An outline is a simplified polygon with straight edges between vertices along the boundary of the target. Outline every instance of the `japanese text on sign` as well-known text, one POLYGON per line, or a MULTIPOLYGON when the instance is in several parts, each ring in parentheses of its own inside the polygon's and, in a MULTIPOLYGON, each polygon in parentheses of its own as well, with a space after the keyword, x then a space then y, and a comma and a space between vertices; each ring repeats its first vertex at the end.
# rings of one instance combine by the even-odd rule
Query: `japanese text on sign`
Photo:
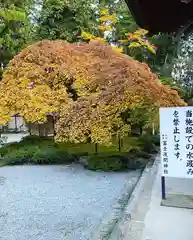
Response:
POLYGON ((179 135, 180 137, 180 131, 179 127, 180 123, 179 116, 179 112, 176 110, 175 109, 173 115, 174 117, 173 122, 173 126, 174 132, 173 130, 174 138, 174 153, 177 159, 181 158, 180 157, 180 140, 179 135))
POLYGON ((193 175, 193 146, 192 142, 193 132, 193 115, 192 111, 188 110, 186 112, 186 120, 185 118, 186 130, 186 160, 187 174, 189 175, 193 175))
POLYGON ((183 178, 193 178, 193 107, 179 107, 175 108, 160 108, 160 131, 161 149, 162 171, 163 176, 183 178))
POLYGON ((168 175, 168 155, 167 150, 168 152, 167 146, 168 148, 167 144, 168 146, 167 141, 167 135, 164 135, 163 133, 162 137, 163 151, 162 150, 163 158, 162 167, 165 175, 168 175))

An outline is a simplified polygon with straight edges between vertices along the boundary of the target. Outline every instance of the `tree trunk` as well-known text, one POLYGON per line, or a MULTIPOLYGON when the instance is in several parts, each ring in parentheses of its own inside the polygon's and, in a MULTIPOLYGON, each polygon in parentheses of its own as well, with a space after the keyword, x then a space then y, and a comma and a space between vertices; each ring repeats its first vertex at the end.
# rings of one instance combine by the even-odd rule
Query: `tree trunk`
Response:
POLYGON ((121 142, 120 133, 118 136, 118 149, 120 153, 121 151, 121 142))
POLYGON ((55 124, 56 122, 54 117, 52 118, 53 130, 53 137, 57 136, 56 135, 55 124))
POLYGON ((143 135, 143 127, 140 127, 140 136, 143 135))
POLYGON ((16 133, 18 129, 17 124, 17 116, 14 116, 15 124, 15 131, 16 133))
POLYGON ((31 123, 28 123, 28 128, 30 136, 32 135, 32 132, 31 123))
POLYGON ((41 137, 41 128, 39 123, 38 125, 38 129, 39 137, 41 137))
POLYGON ((95 152, 97 155, 98 151, 98 145, 99 144, 95 143, 95 152))
POLYGON ((152 135, 155 135, 155 124, 153 122, 152 127, 152 135))

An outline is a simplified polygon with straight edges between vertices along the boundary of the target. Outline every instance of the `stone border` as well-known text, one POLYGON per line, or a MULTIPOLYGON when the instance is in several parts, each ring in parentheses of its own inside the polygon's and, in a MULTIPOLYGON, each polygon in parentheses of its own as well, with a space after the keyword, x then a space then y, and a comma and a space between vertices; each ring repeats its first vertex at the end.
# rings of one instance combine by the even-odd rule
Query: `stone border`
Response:
POLYGON ((151 200, 151 197, 153 188, 159 168, 159 163, 160 159, 159 154, 155 157, 155 160, 152 166, 152 163, 147 164, 147 165, 131 196, 123 214, 121 218, 115 227, 109 239, 112 240, 140 240, 142 235, 142 232, 144 227, 144 223, 145 217, 148 211, 149 204, 151 200))
POLYGON ((129 179, 126 183, 125 183, 120 195, 119 196, 115 201, 113 205, 112 206, 112 210, 106 214, 100 223, 98 227, 95 231, 91 239, 94 240, 108 240, 115 226, 121 217, 124 209, 128 202, 128 200, 130 197, 136 185, 139 180, 141 174, 141 170, 136 170, 140 173, 138 174, 137 175, 134 171, 133 174, 133 178, 130 174, 129 179), (132 182, 131 184, 130 178, 132 178, 132 182))
POLYGON ((147 212, 149 203, 151 198, 151 193, 158 169, 159 161, 159 157, 157 156, 155 161, 152 166, 152 161, 149 162, 146 167, 142 173, 138 178, 134 176, 133 181, 133 185, 129 180, 125 185, 120 195, 113 206, 113 210, 108 214, 104 218, 97 229, 94 233, 91 239, 94 240, 138 240, 141 238, 137 237, 137 238, 133 236, 134 234, 138 236, 141 232, 143 228, 143 221, 147 212), (137 226, 132 226, 137 224, 137 226))

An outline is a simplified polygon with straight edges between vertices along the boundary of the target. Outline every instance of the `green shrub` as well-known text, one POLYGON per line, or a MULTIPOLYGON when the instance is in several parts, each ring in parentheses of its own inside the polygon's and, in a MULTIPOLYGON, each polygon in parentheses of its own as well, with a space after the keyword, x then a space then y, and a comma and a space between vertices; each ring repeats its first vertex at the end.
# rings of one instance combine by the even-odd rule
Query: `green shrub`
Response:
POLYGON ((133 152, 132 151, 130 152, 129 153, 130 158, 135 158, 136 159, 137 158, 150 159, 150 154, 146 152, 143 151, 133 152))
POLYGON ((5 146, 4 146, 0 148, 0 156, 3 157, 8 153, 13 152, 11 151, 17 150, 21 147, 19 143, 15 142, 13 143, 6 144, 5 146))
POLYGON ((53 138, 47 137, 31 136, 27 136, 26 138, 25 136, 19 144, 22 148, 26 148, 26 147, 34 145, 41 149, 42 148, 48 147, 46 148, 52 147, 50 148, 56 147, 57 144, 54 142, 53 138))
POLYGON ((133 153, 129 152, 129 159, 128 168, 132 170, 141 169, 145 168, 145 167, 149 161, 150 159, 150 155, 148 153, 141 151, 133 153))
POLYGON ((156 147, 152 139, 152 136, 150 135, 143 135, 145 136, 141 136, 139 139, 139 143, 141 146, 141 150, 147 153, 156 153, 157 151, 156 147))
POLYGON ((74 161, 75 157, 64 151, 48 145, 39 147, 40 146, 34 145, 28 145, 22 146, 22 148, 18 143, 17 147, 21 147, 18 149, 14 148, 10 148, 10 146, 6 148, 2 152, 0 165, 13 165, 34 164, 57 164, 70 163, 74 161))
POLYGON ((128 137, 126 139, 126 136, 123 140, 123 145, 122 150, 125 152, 137 152, 141 151, 141 147, 140 145, 137 137, 130 137, 132 136, 128 137))
POLYGON ((127 166, 128 160, 127 156, 122 155, 118 153, 100 153, 96 155, 95 154, 88 157, 88 169, 96 171, 98 170, 105 171, 119 171, 127 169, 127 166))
POLYGON ((8 152, 9 151, 7 147, 3 147, 1 148, 0 149, 0 157, 4 157, 8 152))
POLYGON ((25 149, 25 148, 16 149, 12 151, 7 153, 1 160, 1 161, 7 165, 17 165, 28 164, 32 163, 32 158, 34 154, 37 150, 37 147, 32 146, 25 149))
POLYGON ((39 144, 43 142, 54 142, 53 139, 54 138, 46 137, 41 137, 34 135, 30 136, 23 137, 21 142, 19 143, 22 144, 39 144))
POLYGON ((153 143, 157 146, 160 146, 160 135, 153 135, 152 138, 153 143))
POLYGON ((74 161, 74 157, 68 153, 58 149, 51 147, 47 147, 40 149, 37 151, 35 153, 32 158, 32 162, 35 164, 64 164, 70 163, 74 161))
POLYGON ((80 153, 76 152, 78 153, 72 153, 72 155, 76 161, 80 160, 81 157, 87 157, 89 155, 88 152, 78 152, 80 153))

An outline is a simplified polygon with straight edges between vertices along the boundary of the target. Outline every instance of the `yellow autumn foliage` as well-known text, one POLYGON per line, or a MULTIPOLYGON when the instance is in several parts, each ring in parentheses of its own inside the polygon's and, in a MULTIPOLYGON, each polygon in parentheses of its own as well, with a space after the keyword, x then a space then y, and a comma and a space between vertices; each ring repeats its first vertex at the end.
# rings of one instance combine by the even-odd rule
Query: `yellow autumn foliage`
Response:
POLYGON ((111 46, 113 50, 114 50, 119 53, 123 53, 123 49, 120 47, 115 46, 111 46))
POLYGON ((136 42, 131 42, 133 43, 130 43, 128 47, 131 48, 137 48, 141 46, 140 43, 136 42))
POLYGON ((100 41, 92 40, 88 43, 70 44, 61 40, 51 41, 46 40, 30 46, 25 49, 12 60, 6 70, 0 83, 0 123, 4 123, 9 120, 11 115, 19 114, 25 118, 28 122, 45 122, 48 113, 58 113, 60 117, 56 127, 56 140, 61 141, 84 142, 89 139, 94 142, 107 144, 111 141, 112 135, 118 132, 124 135, 125 132, 129 131, 130 126, 123 121, 121 114, 128 109, 144 107, 149 109, 149 107, 156 108, 160 106, 181 106, 185 104, 180 98, 176 92, 169 89, 165 86, 161 85, 156 75, 151 72, 147 65, 138 62, 130 58, 126 55, 118 53, 112 49, 112 47, 100 41))
POLYGON ((100 11, 100 16, 107 15, 109 14, 109 9, 107 8, 102 8, 100 11))
POLYGON ((91 40, 96 38, 97 37, 93 35, 84 31, 83 31, 81 35, 82 38, 86 40, 91 40))
POLYGON ((113 27, 111 26, 105 25, 101 25, 100 24, 99 29, 104 32, 105 31, 112 31, 113 29, 113 27))
POLYGON ((110 21, 111 23, 115 23, 117 21, 117 17, 116 14, 110 14, 112 15, 106 14, 108 15, 102 15, 99 19, 101 23, 102 21, 102 23, 110 21))
POLYGON ((148 34, 148 31, 144 29, 139 29, 137 30, 133 33, 131 33, 127 34, 128 38, 128 47, 131 48, 143 48, 141 49, 145 48, 146 49, 151 53, 155 55, 156 53, 156 47, 152 44, 146 39, 146 35, 148 34))

